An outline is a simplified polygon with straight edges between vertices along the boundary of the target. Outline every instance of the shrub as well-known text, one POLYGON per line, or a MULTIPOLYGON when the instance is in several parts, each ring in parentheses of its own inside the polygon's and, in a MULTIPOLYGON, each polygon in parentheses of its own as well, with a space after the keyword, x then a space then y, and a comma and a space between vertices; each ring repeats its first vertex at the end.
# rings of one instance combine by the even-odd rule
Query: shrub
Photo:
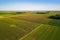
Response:
POLYGON ((56 19, 60 19, 60 15, 58 14, 54 15, 56 16, 49 16, 48 18, 56 19))
POLYGON ((24 12, 15 12, 18 14, 22 14, 24 12))
POLYGON ((45 14, 50 12, 48 11, 46 12, 36 12, 36 14, 45 14))

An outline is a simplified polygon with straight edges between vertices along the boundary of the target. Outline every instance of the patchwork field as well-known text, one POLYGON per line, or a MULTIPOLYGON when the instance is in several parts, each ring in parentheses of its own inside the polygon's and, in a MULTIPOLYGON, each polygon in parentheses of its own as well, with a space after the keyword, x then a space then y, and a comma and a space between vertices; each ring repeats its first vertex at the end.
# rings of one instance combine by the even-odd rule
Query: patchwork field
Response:
POLYGON ((47 18, 50 17, 48 16, 59 14, 59 11, 58 13, 54 12, 52 12, 44 14, 35 14, 32 12, 28 13, 30 12, 28 12, 24 14, 14 14, 10 13, 6 14, 8 13, 2 14, 0 14, 0 40, 60 40, 60 20, 56 19, 47 18), (32 15, 32 13, 33 13, 33 14, 32 15))
POLYGON ((60 31, 59 33, 60 27, 53 26, 49 25, 42 24, 36 28, 26 35, 19 40, 60 40, 60 31))

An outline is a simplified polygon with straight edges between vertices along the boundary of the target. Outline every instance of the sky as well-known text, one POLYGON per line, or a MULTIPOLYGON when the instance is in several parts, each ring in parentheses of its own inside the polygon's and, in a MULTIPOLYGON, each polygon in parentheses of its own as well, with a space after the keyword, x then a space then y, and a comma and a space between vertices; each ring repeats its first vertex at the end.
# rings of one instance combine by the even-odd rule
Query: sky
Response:
POLYGON ((60 0, 0 0, 0 11, 60 11, 60 0))

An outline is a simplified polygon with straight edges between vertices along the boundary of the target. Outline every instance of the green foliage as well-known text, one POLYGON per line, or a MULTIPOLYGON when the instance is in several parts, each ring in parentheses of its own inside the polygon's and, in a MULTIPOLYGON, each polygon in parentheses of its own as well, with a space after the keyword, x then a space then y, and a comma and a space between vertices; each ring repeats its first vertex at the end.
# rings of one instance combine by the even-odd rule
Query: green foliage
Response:
POLYGON ((48 11, 44 11, 46 12, 36 12, 36 14, 46 14, 50 12, 48 11))
POLYGON ((60 19, 60 14, 56 14, 55 16, 49 16, 49 18, 56 19, 60 19))
POLYGON ((16 12, 16 14, 22 14, 24 12, 16 12))
POLYGON ((38 14, 44 14, 46 13, 40 12, 35 13, 38 14))

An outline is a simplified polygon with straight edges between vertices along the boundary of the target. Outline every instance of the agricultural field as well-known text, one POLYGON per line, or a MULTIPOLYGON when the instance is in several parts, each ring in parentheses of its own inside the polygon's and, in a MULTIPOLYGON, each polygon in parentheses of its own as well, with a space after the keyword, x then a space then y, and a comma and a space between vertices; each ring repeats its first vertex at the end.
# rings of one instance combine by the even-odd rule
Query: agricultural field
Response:
POLYGON ((59 20, 60 16, 60 12, 58 11, 54 12, 56 11, 52 11, 50 12, 0 12, 0 40, 60 40, 60 18, 59 20), (59 15, 56 15, 57 14, 59 15), (58 19, 57 20, 57 18, 58 18, 58 19))

